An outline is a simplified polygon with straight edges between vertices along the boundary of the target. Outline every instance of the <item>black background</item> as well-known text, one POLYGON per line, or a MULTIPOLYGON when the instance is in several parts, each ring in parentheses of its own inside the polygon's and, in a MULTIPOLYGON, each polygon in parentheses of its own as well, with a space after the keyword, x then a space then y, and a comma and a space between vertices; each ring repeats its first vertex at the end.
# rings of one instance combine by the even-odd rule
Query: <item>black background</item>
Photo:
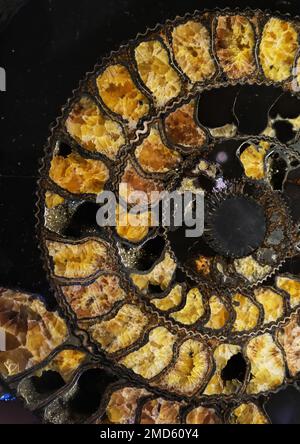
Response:
MULTIPOLYGON (((0 66, 5 68, 7 76, 7 92, 0 92, 0 286, 21 288, 52 298, 43 268, 35 232, 35 195, 39 161, 43 153, 43 147, 49 134, 49 125, 60 113, 60 109, 85 73, 93 68, 94 64, 113 49, 117 49, 119 45, 155 24, 196 9, 231 6, 265 8, 300 14, 300 1, 250 1, 145 0, 0 0, 0 66)), ((296 390, 290 389, 273 397, 271 408, 275 421, 300 423, 300 397, 296 390)), ((0 422, 29 421, 10 406, 11 413, 0 414, 0 422)))

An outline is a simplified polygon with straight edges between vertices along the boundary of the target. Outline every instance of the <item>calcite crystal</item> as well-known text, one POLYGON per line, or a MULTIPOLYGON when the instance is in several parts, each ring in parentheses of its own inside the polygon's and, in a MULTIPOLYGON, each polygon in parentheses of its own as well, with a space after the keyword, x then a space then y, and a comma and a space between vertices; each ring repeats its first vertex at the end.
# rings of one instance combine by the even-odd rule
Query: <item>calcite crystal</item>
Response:
POLYGON ((175 145, 179 145, 189 149, 194 148, 198 148, 202 147, 206 140, 206 134, 197 124, 194 117, 195 111, 195 102, 191 100, 191 102, 182 106, 178 108, 167 116, 164 122, 166 134, 171 143, 175 145))
POLYGON ((254 290, 254 294, 258 302, 263 305, 264 313, 264 323, 266 324, 274 322, 282 317, 284 313, 284 299, 282 295, 277 293, 271 289, 262 287, 254 290))
POLYGON ((253 25, 248 18, 236 15, 237 16, 220 16, 217 21, 216 32, 216 52, 221 65, 224 71, 230 79, 237 79, 246 77, 250 75, 255 71, 256 67, 254 51, 255 45, 255 34, 253 25))
POLYGON ((189 339, 180 346, 178 357, 172 369, 159 381, 159 385, 168 389, 168 391, 174 391, 179 394, 191 396, 200 389, 204 382, 209 370, 210 358, 208 351, 202 342, 191 339, 189 339))
POLYGON ((259 57, 265 76, 273 81, 278 82, 288 79, 291 74, 295 56, 298 48, 298 34, 293 24, 287 21, 276 18, 271 18, 267 23, 264 28, 260 45, 259 57))
POLYGON ((87 159, 74 152, 66 157, 55 155, 52 160, 49 175, 52 180, 60 187, 74 194, 98 194, 103 191, 105 185, 109 178, 109 171, 106 165, 102 161, 98 160, 87 159))
POLYGON ((36 371, 35 376, 42 376, 43 372, 50 371, 56 372, 60 374, 65 382, 69 382, 73 376, 75 372, 81 365, 85 360, 87 356, 85 352, 74 349, 65 349, 60 352, 52 359, 50 361, 46 366, 41 369, 36 371))
POLYGON ((274 341, 271 335, 268 333, 250 340, 246 349, 246 353, 251 365, 251 379, 247 386, 247 394, 255 394, 266 391, 275 389, 283 383, 285 375, 285 365, 283 356, 279 348, 274 341))
POLYGON ((180 403, 178 402, 167 401, 161 398, 157 399, 149 400, 143 406, 141 413, 141 417, 140 424, 180 424, 180 403))
POLYGON ((269 265, 262 265, 257 262, 252 256, 248 256, 240 259, 235 259, 234 264, 236 271, 251 283, 264 279, 272 269, 269 265))
POLYGON ((276 280, 276 285, 279 289, 284 291, 289 295, 290 299, 290 304, 292 308, 300 304, 300 281, 296 280, 291 277, 283 276, 278 276, 276 280))
POLYGON ((230 422, 236 424, 268 424, 269 422, 265 414, 253 403, 244 403, 235 408, 231 413, 230 418, 230 422))
POLYGON ((142 292, 146 293, 150 284, 156 286, 160 286, 163 291, 168 287, 171 282, 172 277, 176 268, 176 264, 174 260, 167 252, 164 257, 150 272, 145 274, 140 273, 135 273, 131 274, 131 278, 135 286, 142 292))
POLYGON ((152 128, 149 134, 137 148, 135 154, 137 160, 145 172, 150 173, 161 173, 170 171, 177 167, 181 159, 180 155, 176 151, 172 150, 165 145, 161 139, 160 133, 156 128, 152 128))
POLYGON ((134 387, 124 387, 112 393, 108 404, 106 408, 106 414, 110 423, 117 424, 130 424, 134 423, 136 414, 136 410, 138 401, 149 394, 146 389, 138 389, 134 387))
POLYGON ((136 198, 138 203, 142 205, 146 205, 154 203, 158 201, 160 193, 162 193, 163 189, 163 185, 157 181, 152 180, 141 176, 133 165, 129 163, 126 168, 122 177, 120 181, 120 197, 126 202, 133 205, 136 198), (145 199, 141 193, 145 193, 145 199))
POLYGON ((165 297, 159 298, 155 298, 151 299, 151 303, 157 308, 162 311, 167 311, 172 309, 180 305, 183 297, 183 290, 181 285, 176 285, 165 297))
POLYGON ((138 307, 129 304, 125 304, 120 309, 115 316, 110 319, 95 324, 90 327, 90 330, 93 338, 109 353, 113 353, 126 348, 136 342, 140 337, 144 330, 144 329, 148 322, 148 318, 138 307))
POLYGON ((250 330, 255 328, 259 320, 260 312, 257 306, 247 297, 237 292, 232 299, 233 303, 233 307, 236 313, 236 317, 235 321, 233 325, 233 330, 239 332, 237 331, 241 331, 250 330))
POLYGON ((214 295, 212 296, 211 296, 209 300, 210 312, 210 316, 209 320, 205 325, 206 328, 211 328, 209 329, 217 330, 223 328, 226 324, 229 318, 229 313, 226 307, 220 298, 214 295))
POLYGON ((120 147, 125 144, 125 139, 121 125, 104 115, 94 101, 87 97, 84 97, 74 104, 66 121, 66 129, 71 136, 88 151, 97 152, 107 156, 111 159, 115 159, 120 147))
POLYGON ((168 330, 164 327, 158 327, 150 332, 148 342, 138 350, 131 353, 120 361, 126 367, 133 370, 133 372, 147 379, 150 379, 160 374, 171 362, 173 355, 173 347, 176 337, 168 330))
POLYGON ((192 288, 188 293, 186 297, 186 301, 185 305, 182 309, 171 315, 174 320, 185 325, 190 325, 194 324, 202 317, 204 313, 204 309, 203 298, 201 293, 198 288, 192 288))
POLYGON ((50 210, 57 207, 65 202, 65 199, 61 196, 57 194, 50 191, 47 191, 45 195, 45 202, 47 209, 51 209, 50 210))
POLYGON ((57 277, 72 279, 77 278, 86 278, 93 275, 98 271, 110 271, 110 260, 106 243, 96 240, 88 240, 81 243, 66 243, 50 241, 47 242, 47 247, 54 264, 54 272, 57 277))
POLYGON ((266 174, 265 161, 265 157, 271 145, 267 142, 260 142, 259 145, 250 145, 241 153, 240 158, 245 171, 245 175, 249 178, 259 180, 264 178, 266 174))
POLYGON ((143 82, 153 95, 158 107, 162 107, 168 102, 178 96, 181 90, 181 83, 179 75, 170 64, 168 52, 161 42, 157 40, 151 40, 140 43, 135 50, 135 57, 139 74, 143 82))
POLYGON ((283 348, 285 352, 287 363, 291 376, 294 377, 300 372, 300 329, 298 316, 294 315, 290 321, 286 324, 278 334, 278 339, 283 348))
POLYGON ((46 358, 53 350, 67 339, 68 331, 65 321, 61 318, 57 312, 48 311, 43 303, 36 297, 16 291, 10 290, 0 289, 0 329, 4 332, 6 341, 5 348, 0 354, 0 374, 5 377, 14 376, 38 364, 46 358))
POLYGON ((133 80, 131 75, 125 65, 112 65, 106 68, 103 73, 98 76, 97 80, 97 84, 100 96, 107 107, 115 113, 119 115, 124 119, 128 121, 130 126, 133 127, 137 124, 140 119, 148 114, 149 110, 149 104, 148 100, 142 92, 138 89, 133 80))
POLYGON ((119 206, 117 212, 116 231, 118 235, 122 238, 127 240, 133 243, 137 243, 144 239, 147 235, 150 229, 152 221, 151 212, 146 211, 138 214, 135 214, 131 212, 126 213, 126 210, 119 206))
POLYGON ((210 34, 204 25, 199 22, 191 20, 174 28, 172 35, 172 39, 174 54, 176 60, 179 66, 185 74, 189 77, 192 82, 200 82, 212 77, 216 70, 214 62, 210 52, 210 34))
POLYGON ((228 395, 235 393, 240 389, 242 384, 241 381, 236 378, 226 380, 222 376, 222 371, 227 365, 231 358, 241 353, 241 347, 237 345, 231 344, 220 344, 215 350, 213 355, 215 363, 216 369, 207 386, 204 392, 205 395, 210 395, 210 396, 219 394, 228 395))
POLYGON ((120 284, 120 279, 118 276, 109 274, 102 275, 91 284, 85 286, 77 285, 73 285, 62 287, 63 294, 75 313, 78 319, 85 318, 91 318, 103 315, 107 313, 114 307, 116 303, 126 299, 126 293, 120 284))
POLYGON ((195 408, 188 412, 188 413, 185 420, 186 424, 220 424, 221 420, 216 413, 216 412, 213 408, 209 408, 200 406, 195 408))

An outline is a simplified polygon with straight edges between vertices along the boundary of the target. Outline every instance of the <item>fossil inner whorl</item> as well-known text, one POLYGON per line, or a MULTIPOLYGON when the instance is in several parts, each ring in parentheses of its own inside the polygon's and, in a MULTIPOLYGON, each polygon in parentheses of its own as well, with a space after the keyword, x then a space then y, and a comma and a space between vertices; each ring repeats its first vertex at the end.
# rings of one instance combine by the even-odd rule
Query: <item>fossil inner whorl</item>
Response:
POLYGON ((230 196, 226 198, 217 205, 214 206, 211 212, 208 216, 208 228, 209 236, 213 241, 213 248, 223 255, 237 258, 249 255, 261 245, 264 239, 266 232, 266 222, 264 208, 250 197, 241 196, 230 196))

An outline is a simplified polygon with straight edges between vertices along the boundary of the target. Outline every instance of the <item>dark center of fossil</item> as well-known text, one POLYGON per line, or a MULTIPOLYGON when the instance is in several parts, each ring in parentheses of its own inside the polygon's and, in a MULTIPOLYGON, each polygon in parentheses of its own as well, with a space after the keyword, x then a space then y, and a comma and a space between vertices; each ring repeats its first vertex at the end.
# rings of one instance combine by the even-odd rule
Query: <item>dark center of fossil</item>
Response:
POLYGON ((208 237, 214 249, 223 255, 237 258, 249 255, 261 245, 264 239, 266 231, 266 223, 264 209, 256 202, 249 198, 241 196, 228 197, 219 203, 214 205, 208 216, 208 237))

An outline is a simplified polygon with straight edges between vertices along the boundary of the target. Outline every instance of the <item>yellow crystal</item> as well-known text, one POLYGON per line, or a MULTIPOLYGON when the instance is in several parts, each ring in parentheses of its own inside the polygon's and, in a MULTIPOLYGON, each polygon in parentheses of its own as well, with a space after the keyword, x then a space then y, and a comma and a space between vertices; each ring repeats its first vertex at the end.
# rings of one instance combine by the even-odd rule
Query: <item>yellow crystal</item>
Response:
POLYGON ((137 87, 133 81, 131 75, 126 67, 120 64, 118 65, 110 65, 97 79, 97 84, 100 96, 107 107, 115 113, 123 117, 124 119, 129 121, 130 126, 135 126, 141 118, 147 115, 149 111, 149 104, 148 100, 137 87))
POLYGON ((180 346, 179 355, 174 365, 171 370, 167 372, 159 382, 158 385, 170 391, 174 391, 181 394, 190 396, 200 389, 207 375, 210 365, 210 357, 208 351, 202 342, 193 339, 189 339, 180 346))
POLYGON ((271 322, 274 322, 283 316, 284 310, 284 301, 283 297, 279 294, 270 289, 262 287, 254 290, 254 294, 258 302, 263 305, 264 313, 264 324, 267 324, 271 322))
POLYGON ((104 350, 109 353, 113 353, 123 349, 135 343, 139 339, 143 332, 145 327, 148 323, 148 319, 142 311, 136 306, 127 304, 122 307, 112 319, 100 322, 90 327, 91 334, 95 341, 101 344, 104 350))
POLYGON ((291 23, 275 18, 271 18, 264 27, 260 48, 259 57, 265 76, 269 79, 280 82, 286 80, 291 75, 295 57, 298 46, 298 35, 296 29, 291 23))
POLYGON ((281 290, 285 291, 290 297, 290 304, 292 308, 294 308, 300 304, 300 282, 296 280, 289 277, 282 276, 278 276, 276 280, 276 286, 281 290))
POLYGON ((56 154, 52 160, 49 175, 54 182, 62 188, 72 193, 79 194, 97 194, 101 192, 109 178, 109 171, 106 165, 102 161, 83 158, 79 154, 73 153, 65 157, 56 154))
POLYGON ((104 115, 93 101, 87 97, 83 97, 74 105, 66 121, 66 129, 73 138, 86 149, 93 152, 97 152, 103 154, 112 159, 115 159, 120 147, 126 143, 121 125, 104 115))
POLYGON ((160 41, 154 40, 141 42, 135 49, 135 56, 140 77, 144 83, 154 96, 156 102, 159 107, 163 106, 172 99, 178 96, 181 90, 181 83, 180 78, 175 69, 171 67, 168 52, 160 41))
POLYGON ((269 333, 253 338, 255 339, 250 340, 246 349, 246 353, 251 365, 251 373, 252 377, 249 382, 247 388, 247 394, 256 394, 270 390, 273 390, 282 385, 285 375, 285 365, 283 356, 279 348, 275 343, 271 335, 269 333))
POLYGON ((203 316, 204 312, 204 307, 202 294, 200 292, 197 288, 192 288, 188 293, 186 299, 186 303, 184 307, 179 311, 172 314, 171 317, 176 321, 181 323, 185 325, 191 325, 195 323, 203 316))
POLYGON ((152 378, 162 372, 163 369, 170 363, 173 356, 173 347, 176 337, 168 330, 164 327, 158 327, 150 332, 148 342, 138 350, 131 353, 120 361, 121 363, 128 368, 133 370, 137 374, 148 379, 152 378))
POLYGON ((105 270, 109 271, 107 245, 100 241, 92 240, 88 240, 77 244, 66 243, 47 241, 47 246, 49 254, 52 258, 54 263, 54 272, 56 276, 66 278, 86 278, 101 270, 105 270))
POLYGON ((246 403, 240 405, 233 410, 230 417, 231 421, 229 422, 236 424, 268 424, 268 420, 262 411, 253 403, 246 403))
POLYGON ((210 36, 208 30, 201 23, 194 21, 188 21, 187 23, 177 26, 172 33, 174 55, 178 64, 184 73, 194 82, 204 81, 206 79, 210 78, 215 72, 215 65, 212 57, 210 53, 210 36))
POLYGON ((254 51, 255 45, 255 35, 253 27, 250 21, 246 17, 235 15, 237 16, 222 16, 218 18, 216 32, 216 52, 224 71, 230 79, 238 79, 248 76, 254 72, 256 68, 254 51))
POLYGON ((66 286, 62 287, 62 291, 67 301, 75 313, 78 319, 100 316, 105 314, 111 310, 116 303, 126 298, 126 292, 121 288, 119 277, 114 275, 101 275, 98 279, 88 286, 76 285, 66 286))
POLYGON ((232 298, 233 306, 236 313, 236 317, 235 321, 233 325, 233 331, 244 331, 254 329, 257 325, 259 318, 260 312, 258 307, 247 297, 241 294, 236 293, 232 298))
POLYGON ((211 312, 209 321, 205 324, 205 327, 208 328, 216 330, 224 327, 229 318, 229 313, 221 299, 216 296, 212 295, 209 300, 210 312, 211 312))

